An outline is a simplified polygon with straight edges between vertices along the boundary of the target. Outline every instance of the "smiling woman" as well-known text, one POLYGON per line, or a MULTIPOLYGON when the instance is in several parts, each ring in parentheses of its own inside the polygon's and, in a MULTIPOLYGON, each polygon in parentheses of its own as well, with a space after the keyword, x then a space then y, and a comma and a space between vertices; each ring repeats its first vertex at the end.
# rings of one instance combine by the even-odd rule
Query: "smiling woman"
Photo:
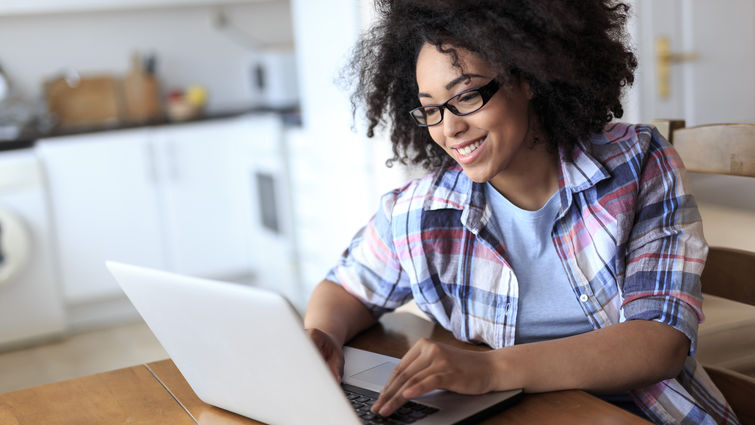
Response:
POLYGON ((383 196, 379 211, 356 235, 340 261, 312 293, 304 324, 337 378, 343 373, 342 344, 386 313, 413 299, 421 310, 461 341, 488 345, 494 350, 473 353, 423 339, 400 361, 372 410, 388 416, 409 399, 439 388, 470 394, 520 388, 530 393, 581 388, 657 423, 739 423, 724 399, 694 358, 698 323, 702 319, 700 277, 707 253, 696 203, 687 186, 685 169, 674 150, 653 127, 610 122, 623 114, 620 98, 623 87, 632 83, 636 59, 622 39, 628 6, 608 0, 477 0, 388 0, 378 2, 379 20, 358 45, 352 64, 356 85, 354 97, 355 111, 365 109, 370 137, 379 124, 389 127, 395 160, 424 165, 429 174, 383 196))

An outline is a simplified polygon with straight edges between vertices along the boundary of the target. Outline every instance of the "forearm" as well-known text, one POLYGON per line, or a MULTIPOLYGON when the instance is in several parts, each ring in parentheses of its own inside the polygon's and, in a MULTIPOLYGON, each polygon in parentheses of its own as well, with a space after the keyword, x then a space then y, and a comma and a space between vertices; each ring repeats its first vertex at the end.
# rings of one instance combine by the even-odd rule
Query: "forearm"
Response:
POLYGON ((342 286, 324 279, 314 290, 307 306, 304 321, 305 328, 315 328, 327 333, 341 346, 361 331, 377 322, 367 308, 356 298, 347 292, 342 286))
POLYGON ((605 393, 618 392, 636 388, 677 376, 689 351, 689 340, 680 332, 664 324, 650 321, 634 320, 583 334, 561 339, 509 347, 491 352, 498 377, 497 389, 523 388, 528 392, 539 392, 569 389, 581 389, 605 393))

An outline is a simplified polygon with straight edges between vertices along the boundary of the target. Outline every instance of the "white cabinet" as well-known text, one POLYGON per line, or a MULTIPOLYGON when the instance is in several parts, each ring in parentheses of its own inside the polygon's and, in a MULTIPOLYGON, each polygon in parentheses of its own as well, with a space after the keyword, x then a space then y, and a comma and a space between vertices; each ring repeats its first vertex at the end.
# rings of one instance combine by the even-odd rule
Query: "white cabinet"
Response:
POLYGON ((247 128, 242 120, 224 120, 222 121, 180 125, 156 129, 152 138, 156 151, 160 176, 159 194, 162 201, 163 220, 169 263, 176 272, 192 275, 221 277, 249 273, 250 269, 252 220, 249 185, 250 174, 248 165, 237 160, 237 156, 247 151, 246 146, 254 141, 254 129, 247 128))
POLYGON ((114 259, 161 268, 165 266, 165 258, 161 235, 158 201, 155 190, 156 172, 147 131, 143 129, 62 137, 40 142, 37 147, 47 174, 59 260, 64 298, 69 302, 79 302, 108 296, 120 291, 103 264, 106 259, 114 259))
MULTIPOLYGON (((252 274, 254 216, 251 163, 247 158, 256 142, 256 117, 239 117, 195 123, 52 138, 38 142, 36 149, 47 171, 65 299, 69 303, 89 302, 121 294, 103 263, 109 259, 139 264, 198 276, 229 278, 252 274)), ((266 116, 267 121, 279 121, 278 116, 266 116)), ((269 141, 274 144, 279 137, 269 141)))

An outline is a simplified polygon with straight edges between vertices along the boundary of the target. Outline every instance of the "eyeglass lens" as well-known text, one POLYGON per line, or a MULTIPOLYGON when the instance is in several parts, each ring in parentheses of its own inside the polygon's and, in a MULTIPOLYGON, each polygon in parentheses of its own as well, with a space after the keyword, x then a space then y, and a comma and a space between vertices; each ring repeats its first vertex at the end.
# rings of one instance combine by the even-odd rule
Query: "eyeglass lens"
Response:
POLYGON ((441 122, 443 114, 442 108, 445 108, 456 115, 464 115, 474 112, 482 107, 484 103, 481 94, 476 90, 465 92, 451 98, 444 105, 422 107, 412 111, 412 114, 419 124, 426 125, 434 125, 441 122))

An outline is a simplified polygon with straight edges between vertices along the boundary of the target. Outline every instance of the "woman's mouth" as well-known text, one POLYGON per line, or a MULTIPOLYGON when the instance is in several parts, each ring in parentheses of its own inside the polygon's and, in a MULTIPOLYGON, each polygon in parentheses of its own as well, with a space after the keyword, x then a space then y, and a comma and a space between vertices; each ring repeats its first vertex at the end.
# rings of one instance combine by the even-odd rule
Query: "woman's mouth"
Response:
POLYGON ((473 162, 477 157, 481 151, 480 147, 485 143, 486 138, 483 137, 471 143, 460 148, 453 148, 457 153, 457 161, 462 164, 467 164, 473 162))
POLYGON ((459 149, 456 150, 458 151, 460 155, 464 156, 468 156, 469 155, 473 152, 481 145, 482 141, 483 140, 478 140, 478 141, 459 149))

